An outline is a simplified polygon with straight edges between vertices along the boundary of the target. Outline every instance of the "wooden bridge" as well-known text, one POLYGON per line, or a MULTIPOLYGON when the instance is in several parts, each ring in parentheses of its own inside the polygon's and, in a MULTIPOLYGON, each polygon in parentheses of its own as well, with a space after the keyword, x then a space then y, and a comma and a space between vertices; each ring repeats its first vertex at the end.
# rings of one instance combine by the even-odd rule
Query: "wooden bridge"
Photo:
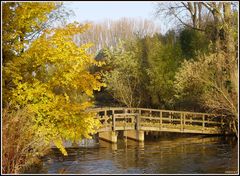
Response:
POLYGON ((138 141, 144 141, 144 132, 153 131, 172 132, 183 133, 206 134, 219 134, 223 133, 222 129, 224 125, 223 119, 223 115, 211 114, 205 113, 189 112, 181 111, 163 110, 155 109, 135 108, 131 108, 116 107, 112 108, 97 108, 90 110, 97 113, 97 117, 100 121, 102 125, 98 130, 99 138, 115 143, 117 142, 117 137, 118 131, 124 131, 124 136, 138 141))

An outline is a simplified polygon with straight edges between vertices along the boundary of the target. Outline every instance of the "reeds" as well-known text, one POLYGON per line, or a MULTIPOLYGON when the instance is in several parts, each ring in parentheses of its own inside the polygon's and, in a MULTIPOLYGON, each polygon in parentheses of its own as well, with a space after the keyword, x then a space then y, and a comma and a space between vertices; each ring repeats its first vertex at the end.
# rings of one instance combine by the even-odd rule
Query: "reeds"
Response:
POLYGON ((24 170, 32 164, 39 161, 38 156, 40 156, 47 150, 47 146, 42 143, 40 138, 36 134, 36 133, 33 129, 33 124, 32 119, 34 118, 34 114, 28 111, 27 108, 10 111, 9 107, 3 108, 2 121, 2 173, 6 174, 7 173, 15 174, 24 172, 24 170))

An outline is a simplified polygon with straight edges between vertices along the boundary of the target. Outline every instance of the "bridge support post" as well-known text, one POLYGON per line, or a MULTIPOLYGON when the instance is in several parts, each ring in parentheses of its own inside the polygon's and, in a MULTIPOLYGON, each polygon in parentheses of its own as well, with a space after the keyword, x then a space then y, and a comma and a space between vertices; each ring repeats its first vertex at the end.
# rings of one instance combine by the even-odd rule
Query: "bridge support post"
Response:
POLYGON ((114 131, 108 131, 104 132, 99 132, 99 138, 105 141, 113 143, 117 143, 117 133, 114 131))
POLYGON ((137 140, 135 141, 143 142, 144 140, 144 131, 138 130, 130 130, 128 131, 124 131, 124 137, 126 137, 130 139, 137 140))

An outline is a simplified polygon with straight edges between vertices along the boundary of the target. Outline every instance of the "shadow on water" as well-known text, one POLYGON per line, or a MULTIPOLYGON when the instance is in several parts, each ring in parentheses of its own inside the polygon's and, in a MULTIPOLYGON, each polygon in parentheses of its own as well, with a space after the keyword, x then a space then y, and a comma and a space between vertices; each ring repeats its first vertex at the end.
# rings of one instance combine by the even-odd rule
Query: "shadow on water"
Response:
POLYGON ((73 147, 67 148, 68 156, 63 156, 58 149, 54 149, 46 156, 42 160, 42 170, 34 173, 47 173, 51 174, 56 173, 87 174, 168 174, 184 174, 219 173, 236 173, 238 166, 238 153, 237 140, 232 137, 214 136, 207 136, 201 135, 197 136, 187 135, 178 136, 180 135, 158 134, 156 138, 149 134, 145 136, 145 142, 140 143, 132 140, 119 138, 117 144, 112 144, 101 140, 90 146, 73 147))

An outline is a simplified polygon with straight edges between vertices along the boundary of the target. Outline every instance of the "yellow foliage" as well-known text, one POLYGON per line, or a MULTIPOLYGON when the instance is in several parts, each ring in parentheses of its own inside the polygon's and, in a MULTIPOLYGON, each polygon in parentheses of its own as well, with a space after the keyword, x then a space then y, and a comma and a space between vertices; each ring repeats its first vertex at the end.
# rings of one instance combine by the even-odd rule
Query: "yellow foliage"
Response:
POLYGON ((9 85, 3 84, 4 91, 3 95, 5 104, 10 102, 12 109, 19 109, 27 107, 29 111, 35 114, 33 127, 37 136, 42 136, 47 143, 54 142, 65 156, 67 153, 63 146, 61 139, 73 140, 79 140, 84 137, 89 138, 89 135, 95 132, 100 123, 94 119, 95 114, 84 111, 92 105, 91 99, 94 90, 99 90, 104 84, 100 82, 101 77, 98 74, 94 75, 89 72, 89 68, 94 65, 101 65, 105 63, 95 61, 91 55, 87 53, 87 49, 93 44, 87 44, 80 46, 73 42, 74 35, 83 33, 89 28, 89 24, 83 25, 76 22, 60 27, 44 29, 41 36, 33 41, 28 40, 26 36, 30 33, 33 33, 42 28, 41 24, 48 20, 48 14, 57 8, 58 3, 46 2, 48 3, 28 2, 29 3, 18 2, 14 3, 4 3, 3 8, 3 43, 7 44, 4 49, 4 53, 15 51, 10 59, 5 53, 3 72, 4 82, 9 82, 9 85), (16 41, 9 45, 8 40, 16 41), (16 39, 24 37, 23 41, 16 39), (28 42, 28 47, 24 47, 28 42), (22 51, 23 47, 26 50, 22 51))
POLYGON ((66 155, 67 157, 67 152, 65 148, 63 147, 63 143, 61 139, 56 139, 55 138, 54 143, 56 146, 57 147, 58 147, 65 157, 66 155))
POLYGON ((15 51, 18 53, 23 49, 25 44, 28 44, 28 40, 24 40, 33 33, 38 31, 43 27, 42 24, 44 24, 48 19, 47 15, 54 10, 55 10, 60 3, 44 2, 33 2, 29 3, 17 2, 5 2, 2 7, 3 13, 3 23, 2 27, 3 35, 3 42, 7 45, 3 47, 9 47, 6 49, 10 49, 15 51))

